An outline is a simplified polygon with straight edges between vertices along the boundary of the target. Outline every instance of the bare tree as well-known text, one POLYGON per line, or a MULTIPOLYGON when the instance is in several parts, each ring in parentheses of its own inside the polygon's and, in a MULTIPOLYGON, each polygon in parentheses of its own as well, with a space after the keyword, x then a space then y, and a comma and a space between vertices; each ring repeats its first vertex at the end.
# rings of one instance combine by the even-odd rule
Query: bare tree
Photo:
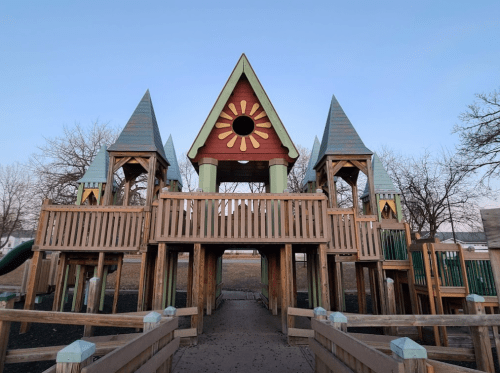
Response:
POLYGON ((199 182, 197 174, 186 153, 184 152, 181 156, 178 162, 179 170, 181 174, 183 187, 183 192, 194 192, 198 187, 199 182))
POLYGON ((468 106, 468 110, 462 113, 459 117, 463 124, 455 126, 453 132, 459 134, 460 138, 460 143, 458 147, 458 152, 469 160, 465 165, 469 171, 474 171, 480 169, 486 170, 483 178, 487 179, 500 176, 500 91, 495 90, 488 94, 476 94, 477 101, 468 106))
POLYGON ((30 160, 29 167, 36 179, 36 190, 41 199, 50 198, 57 204, 73 204, 76 200, 78 185, 77 181, 82 178, 91 163, 103 144, 109 145, 114 143, 119 133, 118 129, 112 127, 107 123, 102 123, 97 120, 88 126, 83 126, 77 123, 70 127, 63 126, 63 136, 52 138, 45 138, 45 144, 39 147, 40 152, 33 155, 30 160))
POLYGON ((287 187, 291 193, 300 193, 302 190, 303 181, 306 174, 311 153, 311 150, 298 144, 296 146, 299 156, 290 172, 289 171, 288 178, 287 187))
POLYGON ((443 151, 435 156, 426 151, 423 155, 415 157, 408 157, 394 154, 391 150, 383 149, 380 156, 395 185, 401 192, 403 208, 406 220, 410 223, 412 230, 418 232, 429 231, 432 238, 444 223, 453 223, 461 227, 476 230, 480 228, 479 203, 482 198, 491 195, 491 191, 482 185, 475 182, 471 174, 464 170, 463 161, 458 155, 443 151))
POLYGON ((14 231, 22 228, 28 221, 31 198, 30 182, 25 169, 18 165, 4 166, 0 165, 0 249, 6 245, 10 237, 14 231))

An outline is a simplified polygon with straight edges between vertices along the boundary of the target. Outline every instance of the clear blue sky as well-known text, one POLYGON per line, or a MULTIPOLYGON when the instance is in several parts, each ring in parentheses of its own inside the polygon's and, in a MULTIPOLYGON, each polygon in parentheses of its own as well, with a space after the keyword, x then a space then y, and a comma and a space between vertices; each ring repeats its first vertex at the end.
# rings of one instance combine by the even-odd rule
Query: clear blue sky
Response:
POLYGON ((500 86, 500 1, 395 1, 391 2, 331 1, 316 2, 274 1, 199 1, 182 2, 94 1, 77 2, 47 1, 3 1, 0 5, 0 163, 24 162, 46 138, 60 135, 64 124, 88 124, 96 118, 123 127, 146 90, 150 90, 163 141, 172 134, 178 154, 187 151, 241 54, 245 52, 294 142, 310 148, 316 135, 321 139, 332 93, 336 96, 367 146, 374 150, 385 144, 405 153, 415 153, 426 147, 437 151, 442 146, 453 147, 458 138, 450 132, 459 114, 473 101, 475 93, 491 91, 500 86))

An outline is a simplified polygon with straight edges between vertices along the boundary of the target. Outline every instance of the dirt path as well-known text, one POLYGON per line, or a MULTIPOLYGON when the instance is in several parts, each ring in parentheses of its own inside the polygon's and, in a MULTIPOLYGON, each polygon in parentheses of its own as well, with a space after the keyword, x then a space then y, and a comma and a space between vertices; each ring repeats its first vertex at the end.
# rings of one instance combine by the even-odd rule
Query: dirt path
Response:
POLYGON ((173 373, 196 372, 235 372, 240 373, 253 372, 313 372, 313 357, 306 347, 291 347, 287 345, 286 336, 281 333, 281 316, 273 316, 257 301, 253 293, 229 291, 225 293, 225 300, 219 309, 211 316, 204 316, 204 334, 199 336, 199 342, 198 346, 180 348, 174 357, 173 368, 173 373))

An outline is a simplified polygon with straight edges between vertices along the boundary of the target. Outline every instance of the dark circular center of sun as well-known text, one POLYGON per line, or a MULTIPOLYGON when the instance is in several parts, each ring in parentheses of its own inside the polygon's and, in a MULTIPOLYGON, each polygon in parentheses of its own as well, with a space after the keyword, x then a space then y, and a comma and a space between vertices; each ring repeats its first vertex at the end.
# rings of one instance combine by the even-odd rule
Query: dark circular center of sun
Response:
POLYGON ((236 118, 233 122, 233 130, 237 135, 244 136, 250 135, 253 131, 255 126, 253 121, 250 117, 246 116, 241 116, 236 118))

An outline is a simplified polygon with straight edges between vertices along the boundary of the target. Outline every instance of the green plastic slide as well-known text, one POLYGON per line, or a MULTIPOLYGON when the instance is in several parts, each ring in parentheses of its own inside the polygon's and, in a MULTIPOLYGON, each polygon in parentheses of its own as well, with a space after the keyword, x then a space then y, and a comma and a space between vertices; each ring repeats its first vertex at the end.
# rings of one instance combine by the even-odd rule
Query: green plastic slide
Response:
POLYGON ((33 253, 32 251, 32 247, 34 243, 34 240, 29 240, 19 245, 14 248, 0 260, 0 276, 8 273, 14 270, 23 264, 26 260, 31 258, 33 253))

